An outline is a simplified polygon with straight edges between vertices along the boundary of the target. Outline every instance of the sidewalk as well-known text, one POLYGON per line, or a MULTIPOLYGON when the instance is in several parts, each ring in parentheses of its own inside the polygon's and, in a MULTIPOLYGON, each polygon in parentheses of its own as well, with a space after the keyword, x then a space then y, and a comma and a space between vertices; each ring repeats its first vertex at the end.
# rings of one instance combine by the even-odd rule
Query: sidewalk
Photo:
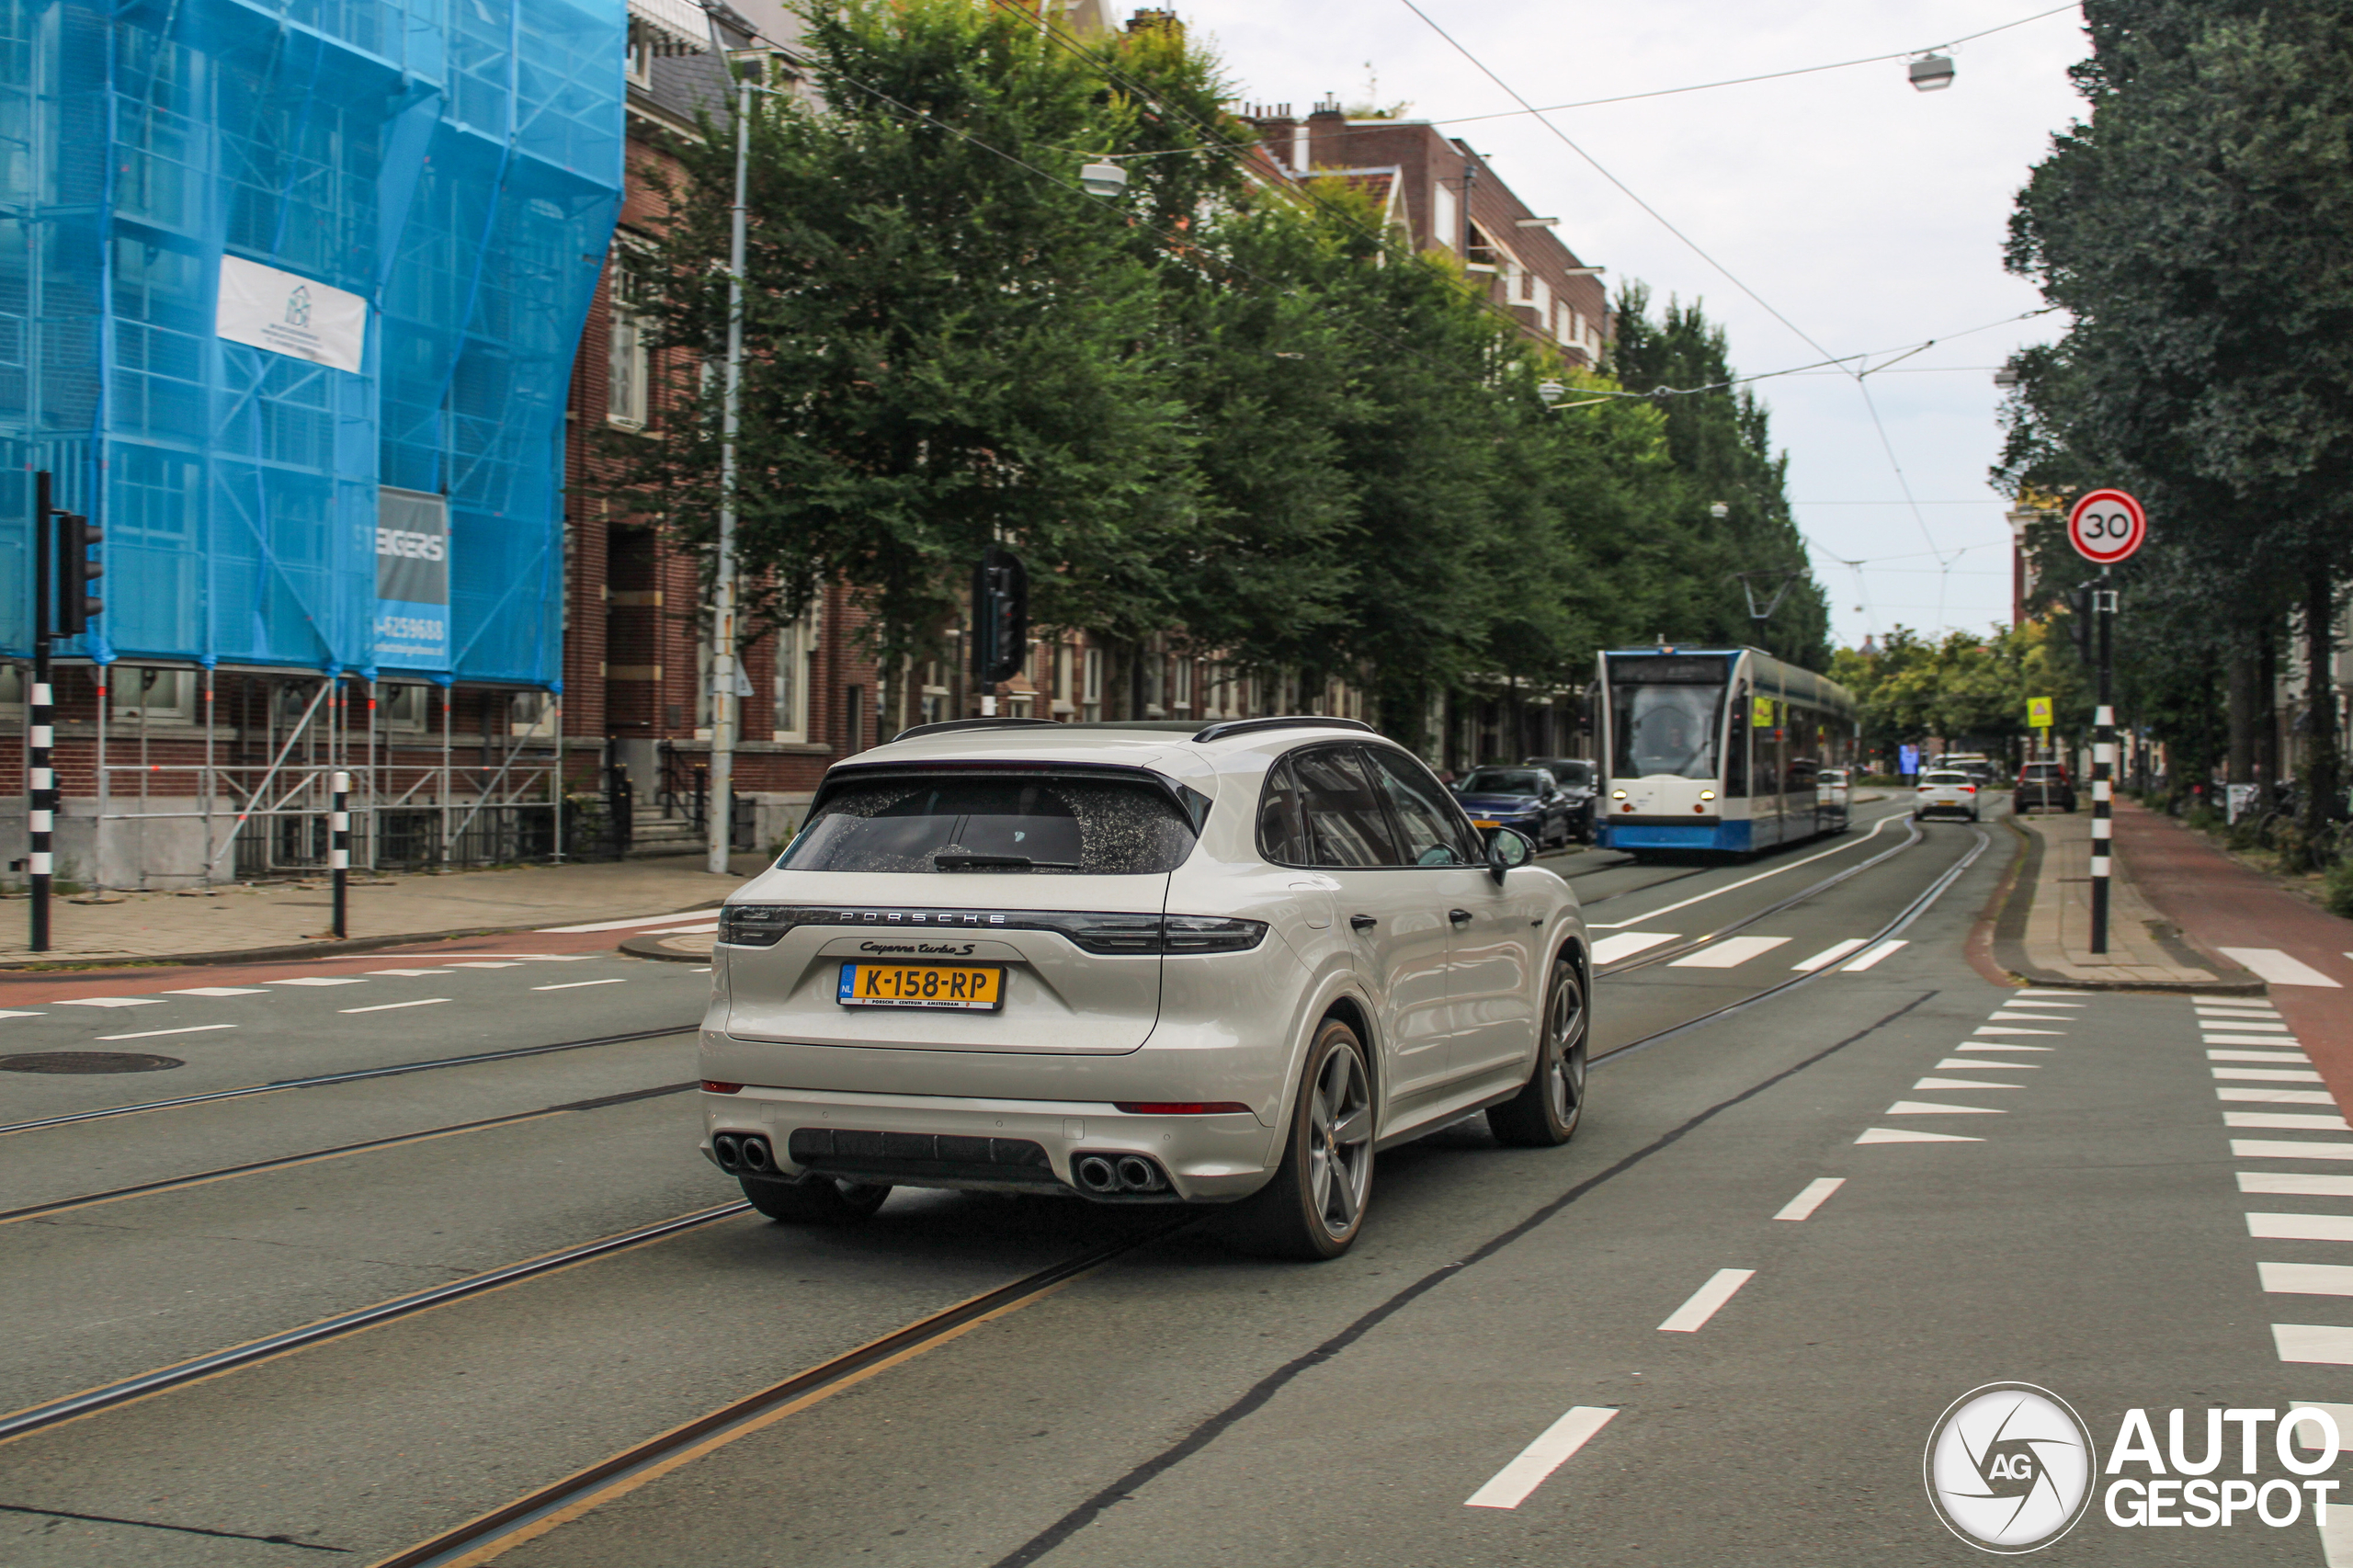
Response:
POLYGON ((216 961, 347 951, 401 941, 665 914, 712 905, 768 863, 763 855, 737 855, 727 877, 712 876, 699 855, 615 862, 585 862, 439 874, 353 875, 348 894, 348 941, 324 937, 331 921, 331 883, 324 875, 303 882, 176 892, 109 893, 106 903, 51 898, 52 951, 36 957, 28 949, 28 901, 19 896, 0 901, 0 971, 61 962, 216 961))
MULTIPOLYGON (((2032 983, 2099 989, 2173 990, 2231 994, 2261 994, 2256 977, 2190 933, 2180 919, 2151 900, 2148 892, 2164 871, 2123 846, 2121 820, 2111 874, 2108 951, 2098 955, 2089 951, 2091 814, 2082 812, 2004 819, 2027 838, 2026 855, 1999 916, 1992 943, 2000 967, 2032 983)), ((2118 817, 2132 807, 2118 801, 2118 817)))

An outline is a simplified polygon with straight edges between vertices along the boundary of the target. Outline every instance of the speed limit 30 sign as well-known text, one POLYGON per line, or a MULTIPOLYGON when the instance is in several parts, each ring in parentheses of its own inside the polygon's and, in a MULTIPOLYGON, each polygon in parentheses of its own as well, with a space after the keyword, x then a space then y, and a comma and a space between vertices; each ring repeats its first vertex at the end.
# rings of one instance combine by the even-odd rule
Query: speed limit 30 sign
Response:
POLYGON ((2074 549, 2086 560, 2103 566, 2120 562, 2133 554, 2145 540, 2147 530, 2145 512, 2131 494, 2116 489, 2101 489, 2088 493, 2075 503, 2068 516, 2068 539, 2074 549))

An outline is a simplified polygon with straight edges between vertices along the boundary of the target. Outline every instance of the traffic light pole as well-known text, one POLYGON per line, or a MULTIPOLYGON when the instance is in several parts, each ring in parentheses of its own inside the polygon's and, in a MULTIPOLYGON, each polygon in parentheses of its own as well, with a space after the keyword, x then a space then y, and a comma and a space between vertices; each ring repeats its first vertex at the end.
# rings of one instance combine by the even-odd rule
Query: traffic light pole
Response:
POLYGON ((29 949, 37 954, 51 950, 50 901, 52 867, 53 816, 56 805, 52 756, 53 722, 50 641, 53 596, 51 550, 51 477, 48 472, 38 472, 32 530, 34 537, 34 672, 28 704, 28 825, 29 837, 29 949))
POLYGON ((2103 956, 2109 949, 2110 857, 2112 837, 2112 796, 2116 755, 2116 739, 2112 682, 2112 626, 2116 605, 2115 590, 2097 585, 2092 589, 2097 646, 2097 690, 2093 774, 2092 853, 2090 860, 2091 926, 2089 952, 2103 956))

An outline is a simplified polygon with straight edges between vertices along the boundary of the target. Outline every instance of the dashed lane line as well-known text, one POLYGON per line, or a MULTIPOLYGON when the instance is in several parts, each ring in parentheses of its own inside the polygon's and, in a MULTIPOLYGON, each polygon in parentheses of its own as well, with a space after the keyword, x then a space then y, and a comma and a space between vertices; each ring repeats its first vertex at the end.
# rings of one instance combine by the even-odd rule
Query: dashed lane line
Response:
POLYGON ((1846 1181, 1846 1177, 1822 1177, 1813 1181, 1771 1218, 1777 1221, 1802 1221, 1810 1218, 1846 1181))
POLYGON ((1659 1326, 1659 1332, 1691 1333, 1705 1325, 1755 1275, 1755 1269, 1721 1268, 1659 1326))
POLYGON ((338 1009, 339 1014, 362 1014, 386 1010, 394 1010, 425 1006, 445 1004, 453 999, 445 997, 432 997, 412 1000, 338 1009))
POLYGON ((621 977, 608 978, 571 983, 561 983, 534 986, 533 991, 543 992, 627 983, 626 979, 621 977))
POLYGON ((1970 1080, 1932 1076, 1920 1078, 1913 1086, 1915 1091, 1989 1089, 2016 1090, 2023 1087, 2023 1084, 1970 1080))
POLYGON ((160 1005, 162 998, 150 996, 99 996, 66 999, 50 1005, 54 1006, 70 1006, 111 1008, 160 1005))
POLYGON ((2007 1114, 2006 1110, 1998 1108, 1904 1100, 1893 1103, 1883 1114, 1889 1115, 2007 1114))
POLYGON ((117 1041, 234 1028, 240 1026, 233 1023, 217 1023, 94 1037, 100 1041, 117 1041))
POLYGON ((1873 1127, 1866 1129, 1854 1142, 1859 1145, 1892 1143, 1982 1142, 1983 1138, 1908 1129, 1888 1129, 1873 1127))
POLYGON ((1971 1057, 1944 1058, 1935 1064, 1938 1070, 2004 1071, 2021 1070, 2040 1070, 2044 1064, 2033 1062, 2023 1062, 1996 1059, 1984 1059, 1971 1057))
POLYGON ((1565 1413, 1468 1499, 1464 1506, 1513 1510, 1619 1414, 1617 1408, 1576 1406, 1565 1413))

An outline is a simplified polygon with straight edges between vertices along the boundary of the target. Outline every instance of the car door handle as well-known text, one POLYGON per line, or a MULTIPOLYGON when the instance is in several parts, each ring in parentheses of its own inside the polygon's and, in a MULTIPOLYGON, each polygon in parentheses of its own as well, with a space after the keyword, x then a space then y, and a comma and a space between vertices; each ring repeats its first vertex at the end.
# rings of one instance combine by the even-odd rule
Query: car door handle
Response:
POLYGON ((1371 929, 1378 925, 1378 918, 1359 914, 1351 915, 1349 919, 1350 928, 1359 931, 1371 929))
POLYGON ((1454 924, 1459 925, 1470 922, 1472 916, 1470 911, 1457 908, 1449 911, 1449 920, 1454 924))

